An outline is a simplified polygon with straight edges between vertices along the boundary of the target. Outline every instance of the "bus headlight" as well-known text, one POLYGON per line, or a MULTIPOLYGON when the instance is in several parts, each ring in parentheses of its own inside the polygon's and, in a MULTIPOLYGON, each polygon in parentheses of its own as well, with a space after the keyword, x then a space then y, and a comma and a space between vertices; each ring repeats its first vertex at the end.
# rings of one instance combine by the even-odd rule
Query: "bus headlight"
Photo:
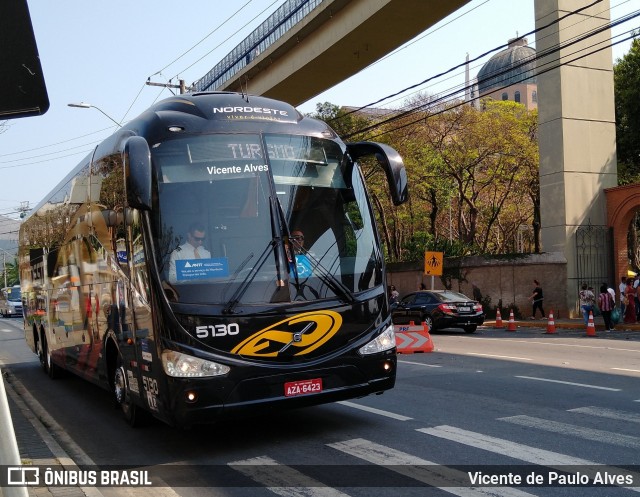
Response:
POLYGON ((228 366, 199 358, 171 350, 165 350, 162 354, 162 361, 164 369, 167 375, 174 377, 204 377, 217 376, 226 374, 231 370, 228 366))
POLYGON ((376 338, 359 349, 359 353, 362 355, 367 355, 384 352, 393 348, 396 346, 395 334, 393 325, 390 325, 386 330, 376 337, 376 338))

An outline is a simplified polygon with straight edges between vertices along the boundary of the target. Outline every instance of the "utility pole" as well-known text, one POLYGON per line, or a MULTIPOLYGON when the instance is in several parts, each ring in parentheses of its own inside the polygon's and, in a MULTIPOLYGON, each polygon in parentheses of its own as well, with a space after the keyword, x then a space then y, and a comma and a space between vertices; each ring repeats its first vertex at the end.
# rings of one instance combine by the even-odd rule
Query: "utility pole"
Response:
POLYGON ((152 82, 148 79, 146 83, 147 85, 152 86, 156 86, 168 88, 175 88, 180 90, 180 94, 184 94, 187 93, 186 85, 184 80, 179 80, 179 85, 177 85, 169 83, 156 83, 152 82))
POLYGON ((29 205, 29 201, 23 201, 20 203, 20 207, 18 207, 19 216, 21 219, 25 218, 27 213, 30 209, 29 205))

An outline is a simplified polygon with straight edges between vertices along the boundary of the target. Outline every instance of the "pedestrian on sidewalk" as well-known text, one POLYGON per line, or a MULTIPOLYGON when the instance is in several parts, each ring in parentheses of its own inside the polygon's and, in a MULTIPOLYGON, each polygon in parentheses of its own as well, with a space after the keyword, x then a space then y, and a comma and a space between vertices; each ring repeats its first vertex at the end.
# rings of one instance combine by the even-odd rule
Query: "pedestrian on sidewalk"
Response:
POLYGON ((602 284, 600 288, 600 293, 598 297, 598 305, 602 315, 604 322, 606 331, 613 331, 613 324, 611 318, 611 314, 613 309, 615 305, 615 301, 608 289, 606 284, 602 284))
POLYGON ((623 318, 625 314, 625 306, 624 302, 626 287, 627 276, 621 276, 621 281, 619 285, 619 294, 620 310, 620 314, 623 318))
POLYGON ((390 305, 398 302, 399 300, 400 295, 395 286, 391 285, 389 288, 389 303, 390 305))
POLYGON ((586 327, 588 324, 589 313, 592 312, 595 304, 595 296, 593 292, 589 290, 587 284, 583 284, 579 293, 580 309, 581 307, 586 327))
POLYGON ((529 298, 533 302, 532 310, 532 314, 531 319, 536 319, 536 310, 539 309, 542 315, 542 319, 546 319, 546 315, 543 308, 543 302, 544 298, 543 295, 543 291, 540 284, 538 280, 535 279, 533 280, 535 287, 532 294, 529 298))
POLYGON ((624 323, 636 323, 635 296, 636 292, 633 286, 633 278, 627 278, 627 283, 625 291, 625 298, 624 302, 625 306, 624 323))

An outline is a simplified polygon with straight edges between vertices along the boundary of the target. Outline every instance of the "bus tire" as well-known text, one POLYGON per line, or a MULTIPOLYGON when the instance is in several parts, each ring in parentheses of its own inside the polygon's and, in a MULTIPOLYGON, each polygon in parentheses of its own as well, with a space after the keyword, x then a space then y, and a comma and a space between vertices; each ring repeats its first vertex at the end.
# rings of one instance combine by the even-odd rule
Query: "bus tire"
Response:
POLYGON ((47 375, 52 379, 59 379, 62 375, 62 369, 57 365, 53 361, 47 342, 46 337, 43 332, 40 342, 42 350, 41 355, 41 361, 44 370, 47 375))
POLYGON ((114 369, 112 382, 113 388, 113 392, 116 405, 122 412, 123 416, 129 425, 133 427, 141 427, 144 423, 144 411, 132 401, 128 383, 122 360, 119 356, 115 369, 114 369))
POLYGON ((34 338, 34 342, 36 353, 42 368, 45 373, 46 369, 45 353, 42 338, 38 331, 36 330, 34 325, 33 334, 34 338))

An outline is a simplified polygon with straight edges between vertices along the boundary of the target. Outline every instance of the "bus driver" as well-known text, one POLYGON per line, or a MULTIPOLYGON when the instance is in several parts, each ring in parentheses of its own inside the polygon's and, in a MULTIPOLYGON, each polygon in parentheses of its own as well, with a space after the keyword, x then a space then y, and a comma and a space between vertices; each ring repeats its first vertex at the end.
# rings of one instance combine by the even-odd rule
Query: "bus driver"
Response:
POLYGON ((187 241, 178 247, 171 253, 169 265, 169 281, 174 284, 177 280, 176 265, 176 260, 199 259, 207 259, 211 258, 211 254, 203 245, 206 235, 204 224, 196 222, 190 225, 187 235, 187 241))

